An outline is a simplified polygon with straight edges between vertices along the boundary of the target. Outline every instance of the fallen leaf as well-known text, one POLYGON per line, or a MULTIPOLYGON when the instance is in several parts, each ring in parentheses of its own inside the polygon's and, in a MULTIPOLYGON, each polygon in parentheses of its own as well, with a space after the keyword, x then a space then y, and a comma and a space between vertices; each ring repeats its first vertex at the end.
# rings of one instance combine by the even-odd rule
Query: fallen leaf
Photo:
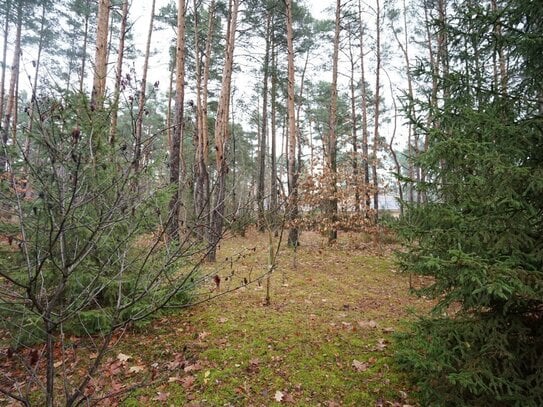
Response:
POLYGON ((284 397, 284 393, 280 391, 276 391, 275 396, 274 394, 274 399, 278 402, 282 402, 284 397))
POLYGON ((196 380, 197 379, 193 376, 185 376, 181 381, 182 387, 186 390, 190 389, 194 384, 196 380))
POLYGON ((153 398, 153 400, 158 401, 167 401, 170 395, 170 393, 162 392, 157 392, 157 396, 153 398))
POLYGON ((377 327, 379 325, 373 320, 369 320, 371 321, 358 321, 358 325, 362 328, 371 328, 373 329, 377 327))
POLYGON ((387 342, 384 338, 380 338, 376 346, 376 350, 381 351, 383 351, 387 346, 387 342))
POLYGON ((139 373, 145 370, 145 366, 137 365, 129 367, 129 372, 132 373, 139 373))
POLYGON ((227 322, 228 320, 228 318, 222 317, 217 321, 222 324, 227 322))
POLYGON ((283 401, 287 403, 294 403, 294 399, 292 395, 288 393, 284 393, 283 397, 283 401))
POLYGON ((202 332, 198 334, 198 339, 201 340, 205 339, 206 337, 210 335, 210 333, 205 331, 202 332))
POLYGON ((120 352, 117 356, 117 359, 122 362, 127 362, 130 358, 131 360, 131 356, 121 353, 120 352))
POLYGON ((248 373, 258 373, 259 371, 259 367, 260 361, 258 358, 254 358, 249 361, 249 364, 247 368, 248 373))
POLYGON ((396 330, 392 327, 385 327, 387 328, 384 328, 381 330, 385 333, 392 333, 396 330))
POLYGON ((201 371, 202 367, 199 362, 197 362, 191 365, 185 366, 184 370, 186 373, 199 371, 200 369, 201 371))
POLYGON ((221 278, 217 275, 216 274, 213 278, 214 282, 215 282, 216 288, 218 291, 220 288, 221 278))
POLYGON ((358 372, 363 372, 367 370, 369 366, 368 363, 364 362, 361 362, 355 359, 352 363, 353 368, 358 372))

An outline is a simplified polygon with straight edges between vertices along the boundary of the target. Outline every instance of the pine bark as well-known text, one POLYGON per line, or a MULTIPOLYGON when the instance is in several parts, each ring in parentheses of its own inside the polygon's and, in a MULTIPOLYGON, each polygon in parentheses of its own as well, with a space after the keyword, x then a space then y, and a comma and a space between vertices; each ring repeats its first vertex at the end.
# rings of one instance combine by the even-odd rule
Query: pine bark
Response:
POLYGON ((98 12, 96 45, 95 58, 95 66, 91 99, 91 109, 100 110, 103 108, 106 86, 107 74, 108 52, 109 17, 110 11, 110 0, 99 0, 98 12))
POLYGON ((327 205, 327 216, 329 223, 328 238, 328 242, 333 244, 337 239, 337 212, 338 208, 337 191, 337 135, 336 131, 337 123, 337 114, 338 92, 337 88, 338 74, 339 42, 340 37, 341 7, 341 1, 337 0, 335 14, 335 27, 332 66, 331 98, 330 103, 328 146, 328 159, 327 165, 329 173, 329 195, 327 205))
POLYGON ((143 129, 143 121, 145 113, 145 106, 147 90, 147 80, 151 41, 154 23, 156 0, 153 0, 151 4, 151 13, 147 37, 146 47, 144 57, 144 61, 138 101, 138 110, 136 118, 135 129, 134 152, 133 164, 135 173, 139 173, 142 157, 143 129))
MULTIPOLYGON (((45 21, 46 7, 46 3, 42 3, 42 11, 40 21, 40 36, 38 42, 38 48, 37 57, 35 63, 35 71, 32 85, 32 89, 30 109, 29 115, 30 119, 28 127, 28 132, 31 133, 32 131, 34 122, 33 117, 33 111, 37 104, 36 96, 39 77, 39 73, 41 61, 41 57, 43 49, 43 44, 45 21)), ((29 148, 29 144, 27 141, 25 148, 25 153, 27 153, 29 148)))
POLYGON ((276 144, 277 136, 276 138, 277 110, 277 76, 276 45, 273 41, 271 52, 271 63, 272 67, 271 80, 271 110, 270 114, 271 123, 270 146, 271 144, 270 161, 270 209, 275 218, 278 205, 277 167, 276 160, 277 153, 276 150, 276 144))
POLYGON ((230 0, 229 5, 229 18, 227 32, 226 54, 224 63, 220 97, 218 107, 215 128, 215 139, 216 159, 217 181, 215 188, 215 197, 213 209, 211 215, 210 239, 211 245, 208 251, 207 260, 213 263, 216 259, 216 255, 217 245, 222 237, 225 211, 226 181, 226 175, 228 171, 228 166, 226 156, 226 150, 229 138, 229 116, 234 50, 237 21, 239 4, 240 0, 230 0))
POLYGON ((258 159, 259 165, 257 185, 257 197, 256 195, 258 210, 258 227, 260 231, 264 231, 265 227, 265 210, 264 206, 265 194, 266 152, 267 154, 268 120, 268 90, 269 74, 270 54, 271 32, 271 13, 268 11, 266 18, 266 31, 264 63, 263 69, 264 73, 263 78, 263 94, 262 119, 259 146, 259 155, 258 159))
POLYGON ((83 95, 84 84, 86 69, 87 56, 87 52, 89 33, 89 21, 90 17, 87 13, 84 20, 83 41, 81 48, 81 64, 79 80, 79 92, 83 95))
POLYGON ((10 26, 9 22, 11 11, 11 2, 12 1, 8 0, 6 6, 5 14, 4 35, 4 42, 3 46, 2 57, 0 85, 0 120, 2 120, 4 116, 5 88, 6 71, 7 63, 7 57, 8 43, 7 38, 9 38, 9 30, 10 26))
POLYGON ((129 4, 129 0, 124 0, 122 4, 120 31, 115 74, 115 79, 113 99, 111 126, 110 127, 110 144, 114 146, 116 139, 117 126, 118 118, 118 113, 122 76, 122 67, 124 56, 125 38, 126 38, 129 4))
POLYGON ((378 160, 378 153, 380 144, 379 139, 380 135, 379 130, 380 108, 380 93, 381 53, 381 13, 380 0, 376 0, 376 71, 374 115, 374 131, 373 140, 372 163, 373 199, 374 215, 376 222, 379 216, 379 192, 377 166, 378 160))
POLYGON ((349 84, 351 108, 351 126, 352 162, 351 160, 354 192, 354 210, 356 214, 360 214, 360 199, 359 180, 358 145, 358 132, 357 128, 358 124, 358 120, 356 104, 356 94, 355 81, 356 59, 353 52, 352 33, 349 33, 348 39, 349 41, 349 46, 350 72, 349 84))
MULTIPOLYGON (((2 135, 2 147, 0 153, 0 170, 8 170, 8 160, 6 147, 9 139, 10 129, 11 122, 15 112, 17 95, 16 92, 19 74, 19 70, 21 49, 22 18, 23 14, 22 6, 22 2, 19 2, 17 9, 17 18, 16 33, 13 56, 13 60, 11 68, 11 74, 10 83, 7 95, 7 100, 5 114, 3 118, 2 135)), ((12 124, 15 128, 16 123, 12 124)))
POLYGON ((287 53, 288 63, 287 106, 288 126, 288 166, 287 170, 288 176, 289 201, 287 206, 288 210, 288 219, 290 223, 290 227, 288 237, 288 245, 292 247, 297 247, 299 243, 299 230, 296 224, 298 216, 298 184, 297 186, 298 177, 296 165, 296 152, 297 140, 295 110, 295 82, 294 59, 292 0, 285 0, 286 8, 287 53))
MULTIPOLYGON (((209 8, 207 33, 204 53, 200 53, 199 34, 199 20, 197 14, 194 21, 195 33, 195 48, 198 53, 196 60, 196 118, 195 143, 196 147, 195 156, 195 177, 194 202, 195 218, 197 223, 196 229, 199 239, 210 236, 208 232, 210 219, 210 192, 208 167, 208 118, 207 109, 208 87, 211 58, 211 43, 213 38, 215 6, 215 2, 213 0, 209 8)), ((194 0, 194 7, 196 10, 197 5, 196 0, 194 0)))
POLYGON ((172 134, 172 147, 170 153, 170 183, 173 190, 170 202, 170 211, 168 225, 168 235, 170 239, 175 240, 179 239, 180 231, 180 181, 181 145, 183 137, 184 99, 185 63, 185 17, 186 13, 185 0, 178 0, 177 23, 176 71, 175 113, 174 114, 174 126, 172 134))
POLYGON ((369 217, 371 201, 370 198, 370 180, 369 176, 370 172, 369 165, 369 141, 368 118, 367 93, 365 67, 365 62, 364 39, 365 29, 363 19, 361 1, 359 0, 358 6, 360 31, 360 54, 361 76, 361 92, 362 132, 362 162, 364 174, 363 190, 364 200, 364 214, 365 218, 369 217))

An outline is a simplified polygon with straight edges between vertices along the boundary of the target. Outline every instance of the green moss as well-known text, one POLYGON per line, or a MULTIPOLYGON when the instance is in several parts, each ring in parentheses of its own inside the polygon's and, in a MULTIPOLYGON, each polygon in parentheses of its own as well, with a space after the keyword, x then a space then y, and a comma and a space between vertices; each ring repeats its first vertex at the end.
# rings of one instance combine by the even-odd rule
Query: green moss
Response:
MULTIPOLYGON (((297 251, 297 269, 292 271, 292 251, 283 249, 278 270, 272 277, 271 306, 262 306, 266 288, 252 284, 245 289, 193 309, 189 316, 165 316, 166 321, 151 328, 149 335, 157 335, 156 345, 148 347, 145 351, 154 362, 167 363, 174 351, 164 353, 164 348, 183 349, 186 356, 198 360, 203 368, 197 372, 195 385, 187 391, 176 383, 168 383, 160 391, 170 393, 167 404, 182 405, 188 402, 187 394, 205 406, 244 405, 281 406, 273 400, 277 390, 293 398, 289 405, 305 406, 334 401, 346 406, 375 405, 376 400, 399 401, 399 391, 412 392, 406 384, 405 376, 398 371, 391 357, 394 351, 389 335, 382 329, 389 326, 398 331, 404 318, 411 318, 406 310, 407 305, 417 310, 425 306, 424 301, 409 296, 407 276, 392 273, 393 263, 390 257, 377 257, 360 250, 351 250, 339 245, 333 248, 302 245, 297 251), (353 360, 369 363, 366 371, 357 371, 353 366, 353 360), (385 349, 377 349, 377 345, 382 338, 387 340, 385 349), (375 326, 364 326, 369 321, 375 321, 375 326), (180 331, 175 328, 185 323, 180 331), (154 347, 162 351, 151 352, 154 347)), ((264 236, 251 235, 250 240, 256 244, 256 251, 239 261, 235 276, 240 279, 262 268, 266 261, 264 236)), ((244 239, 237 238, 224 242, 220 257, 228 257, 234 250, 248 243, 244 239)), ((155 398, 157 389, 149 388, 143 393, 155 398)))

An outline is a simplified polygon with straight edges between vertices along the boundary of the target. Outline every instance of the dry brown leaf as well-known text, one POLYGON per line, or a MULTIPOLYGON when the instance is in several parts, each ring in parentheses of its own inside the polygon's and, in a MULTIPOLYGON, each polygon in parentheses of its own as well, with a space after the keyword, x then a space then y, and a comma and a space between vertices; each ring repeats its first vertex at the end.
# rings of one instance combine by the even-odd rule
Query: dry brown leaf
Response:
POLYGON ((392 333, 396 330, 392 327, 386 327, 381 330, 385 333, 392 333))
POLYGON ((198 339, 201 340, 202 340, 209 336, 211 334, 208 332, 204 331, 198 334, 198 339))
POLYGON ((131 356, 121 353, 120 352, 117 356, 117 359, 122 362, 126 362, 131 359, 131 356))
POLYGON ((200 369, 201 371, 202 367, 199 362, 193 363, 195 364, 185 366, 184 370, 186 373, 199 371, 200 369))
POLYGON ((197 379, 193 376, 187 376, 182 379, 181 380, 182 387, 186 390, 190 389, 194 384, 196 380, 197 379))
POLYGON ((283 401, 284 393, 281 391, 276 391, 275 395, 274 396, 274 400, 278 401, 276 402, 281 402, 283 401))
POLYGON ((168 392, 157 392, 157 396, 153 398, 153 400, 158 401, 167 401, 170 395, 170 393, 168 392))
POLYGON ((369 366, 368 363, 364 362, 361 362, 355 359, 352 363, 353 368, 358 372, 363 372, 367 370, 369 366))
POLYGON ((387 346, 387 342, 384 338, 380 338, 376 346, 376 350, 381 351, 383 351, 388 345, 387 346))
POLYGON ((145 366, 141 365, 130 366, 129 371, 131 373, 139 373, 145 370, 145 366))
POLYGON ((373 329, 377 327, 379 325, 373 320, 369 320, 371 321, 358 321, 358 325, 362 328, 371 328, 373 329))

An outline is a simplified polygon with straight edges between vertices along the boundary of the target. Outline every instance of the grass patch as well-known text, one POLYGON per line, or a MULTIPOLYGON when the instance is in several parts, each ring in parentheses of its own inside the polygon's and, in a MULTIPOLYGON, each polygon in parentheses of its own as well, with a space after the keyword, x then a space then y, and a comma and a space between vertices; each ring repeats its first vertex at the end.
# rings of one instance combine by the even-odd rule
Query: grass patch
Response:
MULTIPOLYGON (((285 247, 281 250, 278 267, 271 279, 271 306, 264 306, 265 280, 258 284, 255 279, 266 267, 266 237, 250 231, 246 238, 232 238, 222 244, 218 260, 225 260, 217 271, 221 278, 221 290, 243 285, 244 279, 252 283, 234 292, 175 315, 165 316, 142 331, 128 333, 122 345, 123 353, 138 354, 146 366, 155 366, 154 384, 136 391, 124 402, 124 406, 147 405, 199 405, 203 406, 246 405, 330 405, 373 406, 380 400, 416 404, 405 376, 396 369, 392 359, 394 351, 391 336, 410 316, 408 309, 426 309, 432 304, 408 295, 408 277, 395 272, 392 257, 381 250, 376 254, 367 247, 366 236, 359 245, 354 234, 342 236, 338 244, 331 247, 325 246, 320 235, 308 233, 302 234, 302 244, 295 253, 285 247), (236 262, 229 262, 242 247, 251 254, 240 256, 236 262)), ((214 283, 210 279, 207 290, 214 290, 214 283)))

